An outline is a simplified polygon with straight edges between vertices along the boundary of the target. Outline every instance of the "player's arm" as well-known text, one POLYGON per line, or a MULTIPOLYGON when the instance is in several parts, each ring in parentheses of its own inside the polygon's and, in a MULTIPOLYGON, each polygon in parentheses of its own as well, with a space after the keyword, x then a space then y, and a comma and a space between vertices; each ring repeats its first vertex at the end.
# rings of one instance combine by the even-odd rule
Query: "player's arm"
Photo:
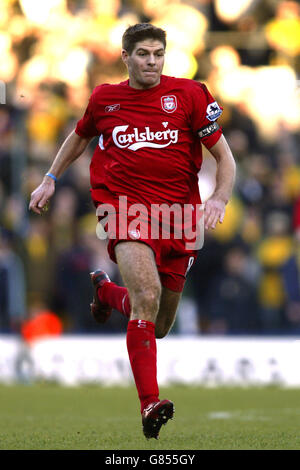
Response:
MULTIPOLYGON (((81 137, 73 130, 66 139, 59 150, 48 172, 58 178, 62 175, 65 170, 83 153, 92 137, 86 138, 81 137)), ((29 209, 40 215, 44 206, 46 205, 47 201, 51 198, 55 191, 55 179, 45 175, 40 185, 32 192, 29 207, 29 209)))
POLYGON ((215 191, 205 204, 205 215, 204 220, 206 229, 214 228, 218 222, 222 223, 225 215, 225 208, 231 196, 234 184, 236 172, 236 166, 233 155, 225 138, 222 134, 218 141, 209 150, 210 152, 216 160, 217 164, 216 183, 215 191))

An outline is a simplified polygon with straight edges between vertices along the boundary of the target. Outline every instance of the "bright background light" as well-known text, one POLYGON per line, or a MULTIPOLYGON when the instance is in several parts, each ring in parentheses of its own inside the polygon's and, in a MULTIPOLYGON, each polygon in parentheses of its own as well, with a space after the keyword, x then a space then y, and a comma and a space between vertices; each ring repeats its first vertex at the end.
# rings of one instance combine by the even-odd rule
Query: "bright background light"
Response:
POLYGON ((76 101, 75 97, 87 94, 91 87, 103 81, 117 82, 126 78, 126 70, 120 59, 120 54, 122 34, 129 25, 139 22, 146 15, 156 25, 166 30, 168 40, 164 74, 206 81, 212 92, 226 104, 233 106, 242 104, 247 108, 261 135, 268 140, 274 139, 282 122, 295 132, 299 127, 299 95, 297 88, 296 58, 300 51, 300 7, 297 2, 289 1, 279 2, 273 17, 269 19, 258 29, 254 13, 258 3, 252 0, 223 0, 186 2, 182 0, 128 0, 125 5, 121 0, 90 0, 83 2, 60 0, 20 0, 16 2, 6 0, 2 5, 0 20, 0 80, 16 83, 16 96, 26 93, 28 105, 32 100, 32 90, 41 83, 60 81, 69 86, 69 96, 76 101), (236 45, 241 43, 242 48, 274 48, 273 64, 254 66, 243 63, 239 49, 236 45), (213 4, 217 18, 229 27, 228 35, 220 38, 216 43, 218 36, 211 33, 209 9, 213 4), (25 57, 20 60, 17 53, 26 37, 33 42, 27 49, 25 57), (244 34, 252 31, 253 46, 249 45, 244 34), (19 12, 14 8, 19 4, 19 12), (259 43, 259 37, 264 39, 259 43))
MULTIPOLYGON (((233 105, 244 103, 263 137, 269 140, 275 137, 281 122, 294 131, 299 129, 299 94, 297 90, 297 75, 294 69, 294 63, 289 61, 288 57, 295 58, 300 50, 300 22, 299 5, 295 2, 281 2, 277 10, 277 16, 267 21, 262 30, 265 35, 265 41, 278 52, 278 57, 272 66, 250 66, 242 63, 238 49, 233 45, 224 43, 211 47, 208 34, 210 27, 207 6, 209 2, 197 2, 193 5, 179 0, 146 0, 129 2, 133 8, 124 8, 120 0, 90 0, 81 4, 73 14, 65 0, 47 0, 40 2, 33 0, 19 0, 20 13, 10 16, 11 1, 5 2, 0 21, 0 80, 11 81, 16 77, 17 88, 27 90, 46 80, 65 82, 72 90, 90 87, 89 67, 96 59, 100 65, 94 67, 92 79, 95 83, 110 79, 114 83, 126 78, 126 71, 120 61, 120 47, 122 35, 128 25, 139 22, 141 13, 149 15, 153 23, 167 31, 168 43, 164 73, 177 77, 206 79, 210 88, 226 103, 233 105), (13 47, 27 36, 32 36, 37 40, 32 44, 27 59, 20 64, 13 47), (207 49, 207 69, 203 71, 199 61, 205 54, 207 49), (105 63, 110 67, 119 62, 119 66, 114 68, 113 74, 105 71, 105 63)), ((232 1, 226 0, 215 0, 214 5, 217 17, 226 24, 242 26, 251 20, 251 15, 256 3, 251 0, 232 1)))
POLYGON ((244 14, 254 1, 252 0, 215 0, 216 10, 217 13, 220 18, 221 19, 226 22, 234 22, 244 14))

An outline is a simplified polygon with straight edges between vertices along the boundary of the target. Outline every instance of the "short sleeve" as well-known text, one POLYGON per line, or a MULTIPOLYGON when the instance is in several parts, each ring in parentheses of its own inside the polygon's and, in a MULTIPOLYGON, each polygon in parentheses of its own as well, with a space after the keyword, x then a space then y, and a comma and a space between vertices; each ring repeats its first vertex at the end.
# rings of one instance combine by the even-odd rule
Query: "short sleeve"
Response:
POLYGON ((222 130, 217 121, 222 113, 223 109, 217 102, 210 93, 207 88, 203 83, 195 83, 192 92, 192 113, 191 118, 193 131, 198 134, 203 144, 209 149, 217 142, 222 134, 222 130))
POLYGON ((90 97, 88 105, 82 118, 78 121, 76 126, 75 131, 79 136, 84 138, 93 137, 99 135, 99 132, 96 127, 93 115, 93 111, 94 95, 93 93, 90 97))

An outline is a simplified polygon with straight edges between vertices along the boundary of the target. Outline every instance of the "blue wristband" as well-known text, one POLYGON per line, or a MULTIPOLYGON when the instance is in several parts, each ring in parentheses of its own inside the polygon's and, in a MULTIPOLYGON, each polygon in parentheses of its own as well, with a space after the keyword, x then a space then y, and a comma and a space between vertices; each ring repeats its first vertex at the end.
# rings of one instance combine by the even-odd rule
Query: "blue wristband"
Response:
POLYGON ((57 181, 57 180, 56 176, 51 173, 47 172, 49 173, 46 173, 46 176, 48 176, 54 180, 56 183, 57 181))

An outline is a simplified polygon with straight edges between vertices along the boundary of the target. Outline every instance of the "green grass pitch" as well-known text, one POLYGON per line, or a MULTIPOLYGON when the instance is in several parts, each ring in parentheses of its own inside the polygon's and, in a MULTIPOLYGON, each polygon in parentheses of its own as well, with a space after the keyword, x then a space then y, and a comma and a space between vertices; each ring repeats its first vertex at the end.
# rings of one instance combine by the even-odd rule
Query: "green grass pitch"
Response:
POLYGON ((0 385, 0 450, 7 450, 143 450, 276 450, 300 450, 300 390, 275 388, 204 388, 192 386, 174 386, 161 389, 160 397, 173 400, 175 404, 175 418, 161 429, 159 440, 147 440, 143 437, 137 392, 134 387, 103 387, 94 385, 66 388, 56 385, 42 383, 31 385, 0 385))

